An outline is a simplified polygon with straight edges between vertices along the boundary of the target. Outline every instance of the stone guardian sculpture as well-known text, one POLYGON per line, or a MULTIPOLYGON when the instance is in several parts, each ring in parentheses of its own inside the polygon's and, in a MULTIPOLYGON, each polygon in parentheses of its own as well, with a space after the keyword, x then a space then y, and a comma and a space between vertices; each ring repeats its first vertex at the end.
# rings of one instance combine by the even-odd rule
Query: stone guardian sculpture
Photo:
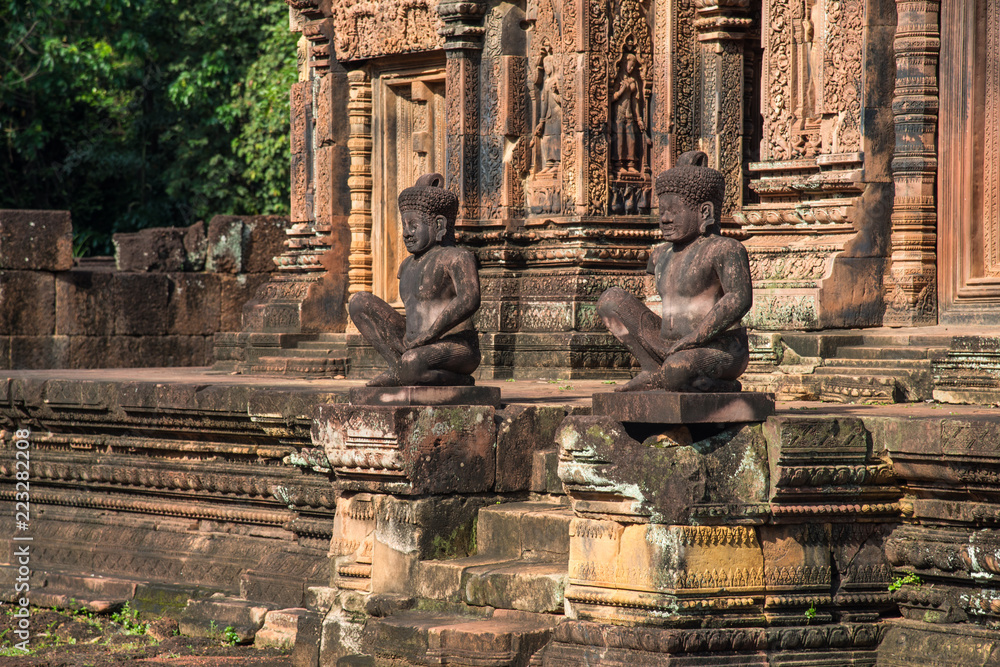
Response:
POLYGON ((472 316, 480 306, 480 289, 476 260, 470 251, 454 247, 454 228, 458 207, 457 196, 443 188, 444 178, 439 174, 428 174, 419 178, 415 185, 404 190, 398 197, 404 244, 411 256, 403 260, 398 271, 399 293, 405 309, 405 317, 380 298, 368 292, 359 292, 352 297, 348 306, 350 317, 362 335, 389 364, 389 369, 369 382, 368 386, 437 385, 474 385, 471 373, 479 366, 481 359, 477 332, 472 323, 472 316))
POLYGON ((719 224, 726 183, 721 173, 707 166, 707 154, 693 150, 681 155, 675 167, 658 175, 655 185, 659 200, 660 226, 665 243, 653 248, 646 271, 654 275, 657 289, 663 303, 660 318, 635 297, 617 286, 606 291, 599 300, 598 311, 609 330, 635 355, 643 371, 616 391, 740 391, 738 379, 749 362, 747 330, 739 324, 752 305, 752 288, 748 255, 740 241, 721 236, 719 224))

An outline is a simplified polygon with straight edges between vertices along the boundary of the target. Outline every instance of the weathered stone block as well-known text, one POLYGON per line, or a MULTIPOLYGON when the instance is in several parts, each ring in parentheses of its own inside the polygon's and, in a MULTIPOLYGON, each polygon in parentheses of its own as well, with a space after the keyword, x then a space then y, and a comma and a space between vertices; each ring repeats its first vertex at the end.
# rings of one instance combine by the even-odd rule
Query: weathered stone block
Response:
POLYGON ((689 429, 684 426, 635 432, 645 441, 639 443, 626 429, 626 425, 607 417, 566 417, 556 437, 561 449, 558 471, 574 510, 580 516, 674 524, 685 524, 697 506, 703 506, 716 521, 723 517, 742 516, 766 501, 767 471, 764 442, 757 428, 747 426, 728 429, 693 443, 689 429))
POLYGON ((185 335, 211 335, 219 330, 221 305, 220 300, 220 286, 216 276, 208 273, 176 273, 170 275, 168 329, 162 333, 185 335))
POLYGON ((69 349, 66 362, 68 368, 80 369, 112 367, 114 355, 112 351, 113 342, 116 338, 112 336, 86 336, 74 335, 68 337, 69 349))
POLYGON ((688 393, 653 391, 640 392, 597 393, 593 395, 593 405, 592 414, 612 417, 619 421, 664 424, 721 423, 760 422, 774 413, 774 395, 752 392, 718 393, 688 393))
MULTIPOLYGON (((765 581, 767 596, 764 606, 773 613, 781 613, 781 610, 801 616, 806 609, 829 605, 831 601, 831 559, 830 524, 809 524, 785 526, 762 526, 759 530, 763 550, 765 581)), ((797 620, 803 623, 804 617, 797 620)))
POLYGON ((496 439, 495 408, 487 406, 389 407, 342 405, 319 405, 312 428, 313 442, 324 447, 329 461, 337 476, 336 486, 344 490, 410 494, 483 492, 493 488, 496 460, 494 447, 496 439))
POLYGON ((0 269, 10 270, 66 271, 72 268, 72 227, 70 211, 0 210, 0 269))
POLYGON ((48 335, 54 333, 56 312, 55 305, 55 282, 53 274, 34 271, 0 271, 0 334, 27 336, 48 335))
POLYGON ((352 494, 346 494, 338 501, 329 553, 331 558, 331 584, 343 589, 370 591, 371 582, 376 512, 376 504, 372 495, 366 493, 352 494))
POLYGON ((139 336, 144 335, 162 335, 170 330, 170 300, 171 282, 168 276, 161 274, 131 273, 119 273, 114 276, 113 292, 115 319, 115 333, 121 335, 139 336))
POLYGON ((55 333, 60 334, 96 336, 105 336, 113 334, 115 317, 113 291, 113 274, 109 272, 100 272, 80 270, 73 270, 57 274, 55 278, 55 306, 56 312, 55 333))
POLYGON ((622 622, 641 618, 636 608, 655 609, 669 617, 701 613, 714 609, 726 609, 730 613, 745 613, 759 603, 764 591, 764 563, 760 544, 754 528, 743 526, 670 526, 653 524, 623 525, 616 522, 575 519, 570 529, 569 583, 565 595, 577 618, 613 619, 622 622))
POLYGON ((562 611, 564 606, 564 591, 566 584, 566 567, 564 562, 517 562, 467 568, 462 577, 463 601, 474 606, 484 606, 538 613, 557 613, 562 611))
POLYGON ((243 311, 246 304, 253 298, 259 287, 270 279, 270 275, 265 273, 231 275, 216 274, 220 285, 220 315, 219 332, 234 332, 243 330, 243 311))
POLYGON ((221 273, 237 274, 242 272, 244 236, 244 226, 242 218, 238 216, 231 216, 215 215, 208 224, 206 270, 221 273))
POLYGON ((10 336, 10 363, 12 369, 41 369, 64 368, 69 367, 69 357, 70 337, 55 335, 47 336, 10 336))
POLYGON ((462 557, 468 555, 474 547, 472 542, 473 526, 478 510, 488 502, 488 498, 453 495, 446 497, 414 499, 379 496, 376 505, 376 525, 374 535, 371 572, 372 592, 413 594, 419 560, 462 557))
POLYGON ((204 600, 190 600, 179 620, 179 626, 182 634, 192 636, 210 636, 220 628, 232 627, 238 638, 239 643, 250 643, 263 625, 267 614, 273 607, 263 603, 255 603, 236 598, 228 598, 220 594, 204 600))
POLYGON ((165 227, 147 229, 132 233, 114 234, 113 239, 116 249, 116 263, 118 271, 155 272, 176 272, 185 270, 187 263, 187 250, 184 245, 186 229, 165 227))
POLYGON ((270 273, 276 270, 274 259, 285 250, 284 244, 287 238, 286 230, 290 224, 287 217, 276 215, 246 216, 229 216, 217 215, 209 222, 207 270, 222 273, 270 273))
POLYGON ((263 625, 254 638, 254 646, 264 648, 271 647, 286 651, 290 651, 300 643, 299 638, 300 633, 309 634, 315 641, 317 659, 318 657, 320 620, 318 615, 303 608, 291 608, 266 612, 263 625))

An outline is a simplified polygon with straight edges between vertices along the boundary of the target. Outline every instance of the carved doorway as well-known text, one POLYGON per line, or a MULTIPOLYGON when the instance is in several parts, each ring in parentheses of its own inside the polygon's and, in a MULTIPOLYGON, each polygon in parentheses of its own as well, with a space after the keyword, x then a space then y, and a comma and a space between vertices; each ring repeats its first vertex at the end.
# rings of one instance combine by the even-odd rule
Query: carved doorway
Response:
POLYGON ((399 192, 412 185, 421 174, 445 171, 445 71, 443 66, 416 70, 385 72, 380 73, 373 85, 373 194, 372 251, 373 293, 397 308, 402 308, 398 292, 397 268, 407 254, 402 240, 397 198, 399 192))
POLYGON ((1000 0, 969 0, 942 3, 940 82, 941 121, 939 138, 938 233, 939 321, 945 324, 1000 324, 1000 0))

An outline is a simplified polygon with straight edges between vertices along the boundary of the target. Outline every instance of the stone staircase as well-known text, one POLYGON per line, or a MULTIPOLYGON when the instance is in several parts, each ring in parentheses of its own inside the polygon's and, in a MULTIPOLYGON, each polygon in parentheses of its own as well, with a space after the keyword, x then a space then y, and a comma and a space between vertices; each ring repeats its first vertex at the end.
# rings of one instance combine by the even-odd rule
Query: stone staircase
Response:
POLYGON ((935 385, 935 364, 947 357, 953 336, 949 334, 880 333, 845 333, 829 332, 756 335, 754 340, 758 348, 742 381, 745 389, 775 392, 781 400, 815 400, 844 403, 896 403, 925 401, 933 398, 935 385))
POLYGON ((531 655, 547 643, 562 615, 568 567, 570 507, 556 502, 530 501, 501 504, 480 509, 477 524, 477 555, 457 559, 421 561, 407 587, 415 599, 411 608, 382 618, 371 618, 366 625, 364 645, 376 665, 399 660, 404 664, 527 665, 531 655))
POLYGON ((241 333, 217 333, 213 339, 215 360, 213 370, 253 375, 282 375, 316 377, 346 376, 351 368, 346 335, 333 333, 301 334, 277 333, 241 333))
POLYGON ((932 398, 933 388, 933 360, 947 354, 947 346, 916 345, 911 346, 867 344, 859 346, 838 347, 835 358, 824 359, 822 365, 816 368, 815 373, 819 379, 821 400, 846 403, 859 402, 897 403, 922 401, 932 398))
POLYGON ((350 368, 350 361, 343 334, 316 334, 313 340, 298 340, 292 347, 281 347, 265 350, 257 350, 257 354, 250 355, 257 358, 249 359, 240 369, 243 374, 279 374, 284 375, 325 377, 346 376, 350 368))

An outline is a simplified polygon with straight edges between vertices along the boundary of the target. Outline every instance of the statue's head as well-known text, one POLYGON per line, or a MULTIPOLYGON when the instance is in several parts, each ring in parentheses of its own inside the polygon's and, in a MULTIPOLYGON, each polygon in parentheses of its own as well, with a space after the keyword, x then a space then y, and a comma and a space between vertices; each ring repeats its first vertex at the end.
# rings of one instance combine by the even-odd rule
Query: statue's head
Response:
POLYGON ((399 194, 398 201, 402 222, 404 244, 410 253, 420 255, 436 245, 453 245, 455 220, 458 209, 458 196, 443 188, 444 178, 439 173, 421 175, 414 186, 405 189, 399 194))
POLYGON ((673 168, 663 172, 656 179, 655 187, 659 202, 661 228, 665 240, 677 243, 690 240, 700 235, 718 233, 725 190, 725 180, 721 172, 707 166, 707 155, 700 151, 690 151, 681 155, 673 168))

